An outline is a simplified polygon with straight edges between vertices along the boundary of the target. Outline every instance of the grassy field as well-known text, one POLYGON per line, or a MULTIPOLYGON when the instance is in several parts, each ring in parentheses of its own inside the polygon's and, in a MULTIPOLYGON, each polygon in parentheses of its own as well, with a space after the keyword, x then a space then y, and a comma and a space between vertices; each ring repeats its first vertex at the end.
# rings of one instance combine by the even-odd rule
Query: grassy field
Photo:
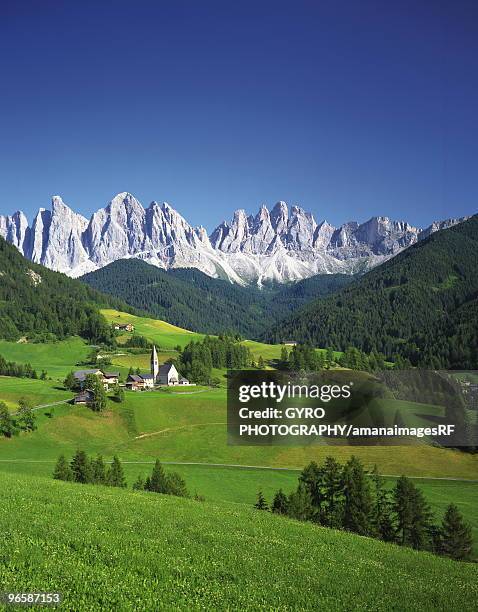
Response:
MULTIPOLYGON (((173 349, 178 345, 183 347, 192 340, 199 340, 203 338, 204 334, 195 333, 175 326, 163 321, 155 319, 143 317, 139 317, 111 309, 106 309, 101 311, 108 322, 121 323, 132 323, 135 327, 135 333, 143 336, 152 342, 156 343, 158 347, 164 350, 169 350, 173 349)), ((125 340, 131 336, 131 333, 126 333, 119 338, 120 343, 122 338, 125 340)))
POLYGON ((31 476, 8 475, 0 472, 0 549, 2 553, 1 591, 42 591, 63 592, 65 608, 81 611, 141 609, 146 610, 160 609, 329 610, 361 609, 380 610, 470 610, 475 608, 478 595, 478 566, 463 564, 364 538, 293 521, 225 502, 200 502, 118 489, 62 483, 31 476))
POLYGON ((40 374, 43 369, 46 369, 49 377, 56 379, 63 379, 70 370, 74 368, 75 364, 84 361, 91 350, 82 339, 75 337, 70 339, 49 344, 17 343, 0 340, 0 354, 9 361, 14 361, 20 363, 31 363, 32 367, 40 374))
MULTIPOLYGON (((192 495, 196 493, 205 496, 207 501, 220 502, 225 501, 252 507, 256 500, 256 493, 261 490, 269 503, 279 488, 288 493, 296 488, 299 470, 264 469, 202 465, 168 464, 167 468, 178 472, 186 481, 189 490, 192 495)), ((415 481, 425 495, 434 513, 436 521, 439 522, 451 500, 457 505, 472 527, 474 538, 474 554, 478 559, 478 483, 462 481, 421 479, 415 481)), ((0 472, 47 477, 51 477, 55 460, 34 462, 28 460, 24 462, 0 462, 0 472)), ((127 458, 123 465, 127 481, 130 487, 139 475, 144 478, 151 473, 152 461, 144 460, 140 463, 129 463, 127 458)), ((387 487, 391 489, 397 480, 389 476, 385 481, 387 487)))
POLYGON ((20 398, 24 398, 33 405, 45 405, 66 400, 72 398, 72 393, 66 390, 55 381, 43 381, 31 379, 23 379, 0 376, 0 401, 4 401, 10 410, 16 411, 18 407, 18 402, 20 398))
MULTIPOLYGON (((70 455, 78 448, 110 458, 116 453, 126 462, 139 461, 143 464, 125 463, 130 482, 151 468, 148 463, 159 457, 162 461, 298 469, 312 460, 320 462, 329 454, 343 462, 355 453, 370 470, 376 463, 382 474, 474 480, 478 478, 478 457, 456 451, 429 446, 365 447, 314 445, 304 447, 228 446, 226 431, 226 396, 224 371, 215 371, 213 375, 221 377, 222 387, 215 389, 198 387, 143 393, 126 392, 126 401, 120 405, 109 400, 107 412, 96 414, 85 407, 64 404, 37 410, 38 431, 10 439, 0 438, 0 471, 49 475, 53 464, 61 452, 70 455)), ((11 410, 15 410, 22 396, 38 406, 63 401, 73 396, 60 385, 66 373, 83 360, 91 349, 80 339, 75 339, 48 345, 0 343, 0 354, 23 363, 29 361, 38 369, 46 368, 53 379, 45 381, 0 377, 0 400, 5 401, 11 410)), ((296 471, 285 471, 183 465, 177 468, 185 477, 192 492, 197 491, 213 501, 226 501, 250 505, 259 487, 269 497, 280 487, 290 491, 295 485, 296 471)), ((476 483, 421 481, 438 516, 449 501, 456 501, 469 521, 477 529, 478 492, 476 483)), ((175 355, 172 348, 199 336, 159 321, 135 318, 136 330, 163 347, 162 358, 175 355)), ((424 425, 422 405, 393 400, 388 408, 389 417, 399 408, 405 423, 424 425)), ((112 368, 126 372, 130 365, 145 371, 149 366, 149 355, 123 353, 114 357, 112 368)), ((280 347, 246 341, 256 357, 273 360, 280 357, 280 347)), ((116 311, 106 311, 111 321, 118 317, 116 311)), ((119 315, 122 322, 132 320, 131 315, 119 315)), ((436 414, 436 407, 427 407, 428 412, 436 414)))
MULTIPOLYGON (((108 455, 118 453, 124 458, 141 460, 159 457, 166 461, 217 463, 262 466, 300 468, 312 460, 320 461, 330 454, 345 462, 354 453, 370 468, 377 464, 382 474, 476 479, 478 471, 478 457, 457 451, 424 445, 387 447, 375 446, 370 447, 314 445, 303 447, 275 446, 232 446, 227 444, 225 389, 204 389, 195 387, 181 392, 150 392, 142 393, 126 392, 126 401, 121 405, 109 400, 109 410, 97 415, 84 406, 56 406, 54 418, 47 418, 42 410, 38 411, 38 431, 10 439, 0 439, 0 459, 55 459, 60 452, 72 452, 79 446, 88 451, 100 451, 108 455)), ((18 392, 14 391, 15 383, 9 385, 8 400, 12 406, 24 394, 29 382, 24 379, 15 379, 18 383, 18 392)), ((61 401, 66 393, 53 389, 50 382, 33 381, 44 386, 61 401)), ((0 385, 0 400, 4 394, 0 385)))
MULTIPOLYGON (((205 335, 188 331, 159 320, 136 316, 110 309, 101 310, 108 322, 129 323, 135 324, 135 332, 145 337, 152 342, 156 343, 164 352, 174 348, 178 345, 182 347, 192 340, 201 340, 205 335)), ((266 360, 278 360, 281 355, 282 345, 272 345, 248 340, 242 342, 248 347, 256 360, 261 356, 266 360)), ((119 342, 126 341, 131 335, 131 333, 125 333, 118 338, 119 342)), ((119 360, 115 359, 115 363, 122 364, 119 360)), ((147 365, 144 358, 141 363, 147 365)), ((342 353, 334 353, 337 357, 342 353)))

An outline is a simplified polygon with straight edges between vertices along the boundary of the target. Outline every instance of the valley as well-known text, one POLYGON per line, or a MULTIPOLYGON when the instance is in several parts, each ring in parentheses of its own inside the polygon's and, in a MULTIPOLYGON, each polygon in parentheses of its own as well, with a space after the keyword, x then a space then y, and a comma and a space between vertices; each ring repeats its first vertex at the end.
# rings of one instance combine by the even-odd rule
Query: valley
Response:
MULTIPOLYGON (((206 496, 207 501, 251 505, 258 489, 270 496, 278 488, 292 489, 299 470, 311 460, 319 462, 331 455, 343 462, 356 454, 370 471, 376 464, 391 487, 395 476, 403 474, 419 479, 420 485, 428 493, 434 510, 440 513, 452 497, 477 533, 478 517, 474 509, 478 498, 478 457, 460 451, 429 446, 365 447, 330 446, 288 447, 236 447, 227 445, 226 426, 226 390, 224 377, 219 387, 170 388, 152 392, 126 392, 124 403, 118 404, 110 399, 105 412, 95 413, 85 406, 72 406, 68 401, 74 394, 64 389, 63 379, 92 350, 83 339, 73 338, 65 341, 41 345, 3 341, 0 345, 0 355, 47 369, 48 380, 37 380, 0 377, 0 398, 13 412, 23 396, 35 406, 38 429, 31 433, 0 440, 0 472, 50 477, 55 462, 61 452, 69 457, 79 447, 92 454, 100 453, 109 461, 115 454, 121 457, 129 483, 147 472, 155 458, 172 465, 185 478, 190 489, 206 496)), ((202 336, 157 320, 136 316, 106 308, 102 313, 111 323, 133 323, 135 331, 159 346, 158 359, 162 362, 177 354, 174 348, 185 346, 191 339, 200 340, 202 336)), ((131 334, 119 334, 117 355, 112 354, 111 368, 120 370, 124 377, 131 366, 149 369, 149 352, 133 354, 121 349, 121 345, 131 334)), ((246 341, 254 354, 272 362, 280 358, 281 346, 246 341)), ((402 403, 401 410, 407 420, 423 409, 422 405, 402 403)))

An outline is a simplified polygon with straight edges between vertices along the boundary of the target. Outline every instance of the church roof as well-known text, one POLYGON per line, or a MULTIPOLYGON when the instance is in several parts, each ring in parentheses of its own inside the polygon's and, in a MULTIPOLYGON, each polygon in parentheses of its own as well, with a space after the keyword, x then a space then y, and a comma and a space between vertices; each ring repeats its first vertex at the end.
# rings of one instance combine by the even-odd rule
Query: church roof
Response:
POLYGON ((175 368, 174 364, 170 363, 166 363, 161 366, 159 370, 160 375, 167 375, 173 367, 175 370, 175 368))

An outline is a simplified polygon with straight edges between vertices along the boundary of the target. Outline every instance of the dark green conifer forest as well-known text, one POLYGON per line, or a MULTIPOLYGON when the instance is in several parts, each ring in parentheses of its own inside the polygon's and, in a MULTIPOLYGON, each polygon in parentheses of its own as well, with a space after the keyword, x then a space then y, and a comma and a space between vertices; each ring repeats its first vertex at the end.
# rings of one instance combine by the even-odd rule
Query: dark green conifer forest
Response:
POLYGON ((77 334, 93 343, 112 343, 113 339, 111 328, 99 312, 99 307, 109 305, 124 309, 132 310, 119 300, 106 296, 78 281, 28 261, 15 248, 0 237, 0 339, 17 340, 23 336, 34 342, 53 341, 77 334))
POLYGON ((283 321, 277 322, 263 337, 272 342, 290 339, 322 347, 327 346, 344 351, 352 346, 366 353, 381 353, 391 360, 408 359, 413 366, 438 368, 471 369, 478 367, 478 215, 467 221, 437 233, 409 248, 338 292, 323 299, 314 301, 283 321))

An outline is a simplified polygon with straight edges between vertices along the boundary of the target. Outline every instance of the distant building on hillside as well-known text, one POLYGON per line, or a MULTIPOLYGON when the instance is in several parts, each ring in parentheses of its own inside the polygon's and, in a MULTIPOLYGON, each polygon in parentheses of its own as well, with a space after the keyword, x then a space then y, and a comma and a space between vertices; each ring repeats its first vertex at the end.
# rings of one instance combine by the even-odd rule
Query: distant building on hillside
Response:
POLYGON ((140 374, 140 375, 144 382, 144 388, 154 388, 155 380, 153 374, 140 374))
POLYGON ((73 374, 77 388, 83 389, 87 376, 94 375, 98 377, 103 376, 103 372, 98 369, 86 369, 80 370, 74 372, 73 374))
POLYGON ((126 381, 126 388, 133 391, 140 391, 154 388, 154 379, 152 374, 130 374, 126 381))
POLYGON ((92 390, 88 389, 85 389, 79 393, 74 397, 73 402, 76 405, 88 405, 93 402, 94 398, 94 394, 92 390))
POLYGON ((120 373, 118 372, 103 372, 103 382, 109 386, 107 387, 113 386, 119 383, 119 379, 120 373))
POLYGON ((133 324, 129 323, 123 324, 119 323, 115 323, 114 325, 114 329, 116 330, 123 331, 133 332, 135 328, 133 324))
POLYGON ((104 372, 99 369, 85 369, 76 371, 73 374, 77 388, 83 389, 86 381, 86 378, 91 375, 97 376, 101 381, 106 391, 108 391, 111 386, 118 384, 119 380, 119 372, 104 372))
POLYGON ((134 391, 142 390, 145 388, 145 384, 144 380, 141 375, 137 374, 131 374, 127 376, 126 384, 126 388, 131 390, 134 391))

